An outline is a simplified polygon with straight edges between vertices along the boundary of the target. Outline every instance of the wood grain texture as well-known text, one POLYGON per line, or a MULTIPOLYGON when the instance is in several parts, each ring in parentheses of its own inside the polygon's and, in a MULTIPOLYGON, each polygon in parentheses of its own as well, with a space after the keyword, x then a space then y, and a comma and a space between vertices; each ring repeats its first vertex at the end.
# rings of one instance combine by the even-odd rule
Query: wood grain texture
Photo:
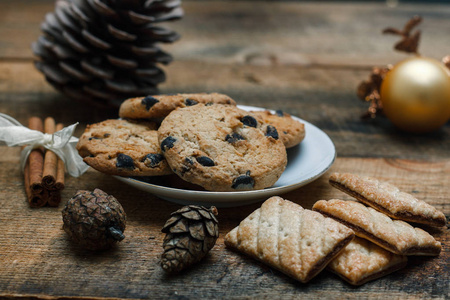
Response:
MULTIPOLYGON (((319 3, 299 1, 183 1, 185 16, 181 21, 163 24, 181 33, 182 39, 173 45, 164 45, 163 48, 174 54, 176 60, 194 60, 234 63, 267 64, 271 63, 304 65, 371 66, 375 64, 393 63, 404 58, 404 54, 393 52, 393 46, 398 37, 390 35, 382 35, 381 30, 388 26, 402 28, 408 19, 415 15, 421 15, 425 21, 419 26, 423 34, 419 52, 438 59, 448 54, 447 38, 448 24, 444 21, 450 18, 450 6, 441 4, 423 4, 409 5, 401 3, 397 8, 387 7, 384 3, 330 2, 319 3)), ((9 42, 0 44, 0 58, 30 59, 32 55, 29 44, 41 34, 39 27, 46 13, 54 10, 54 0, 14 0, 16 1, 1 1, 0 20, 8 26, 0 26, 0 36, 9 42)))
MULTIPOLYGON (((430 232, 443 244, 443 251, 438 257, 432 258, 411 257, 407 267, 393 274, 355 289, 326 270, 308 284, 302 284, 260 263, 225 248, 223 241, 224 235, 262 203, 257 203, 236 209, 219 209, 220 237, 216 245, 206 259, 193 268, 177 276, 167 276, 159 266, 159 258, 162 252, 163 235, 160 231, 169 214, 180 207, 132 188, 109 176, 90 170, 80 178, 68 178, 60 208, 30 209, 26 202, 19 170, 17 166, 19 150, 0 147, 1 182, 4 187, 0 207, 0 296, 15 295, 29 295, 39 298, 89 297, 148 298, 182 298, 275 297, 281 293, 299 298, 324 297, 355 298, 369 296, 377 298, 387 294, 403 299, 413 295, 418 298, 443 298, 448 291, 450 234, 447 228, 435 229, 430 232), (71 244, 62 228, 61 208, 78 189, 93 189, 97 187, 113 195, 122 203, 128 218, 124 241, 111 251, 91 253, 71 244)), ((450 175, 450 164, 375 158, 371 159, 339 158, 329 172, 318 180, 306 186, 281 196, 310 209, 316 200, 336 198, 349 199, 347 195, 330 186, 327 181, 330 172, 354 172, 363 175, 370 175, 397 185, 401 190, 412 193, 417 197, 435 206, 449 216, 450 210, 448 199, 450 175)))
MULTIPOLYGON (((165 68, 167 80, 161 87, 161 93, 192 92, 219 92, 228 94, 240 104, 280 109, 309 121, 323 130, 330 136, 336 146, 338 157, 330 172, 353 172, 387 181, 442 210, 449 219, 450 213, 449 191, 450 173, 450 122, 437 132, 426 135, 410 135, 397 130, 383 117, 363 122, 359 117, 368 106, 356 97, 356 88, 359 82, 368 77, 372 66, 395 62, 407 56, 391 50, 396 38, 379 33, 386 26, 401 27, 412 15, 420 14, 424 17, 421 53, 439 59, 448 53, 448 25, 450 5, 402 5, 392 10, 381 3, 322 3, 255 1, 182 1, 186 14, 183 20, 167 25, 182 34, 182 40, 172 45, 163 45, 164 49, 174 55, 174 62, 165 68)), ((222 237, 261 204, 219 210, 220 238, 208 257, 197 266, 178 276, 166 276, 159 265, 163 236, 160 230, 171 213, 180 207, 128 186, 109 176, 90 170, 79 178, 67 177, 60 208, 28 208, 23 186, 23 177, 18 167, 19 149, 0 146, 0 298, 72 299, 77 298, 184 298, 279 298, 281 294, 288 298, 310 299, 314 298, 377 299, 440 299, 448 298, 450 233, 448 228, 433 230, 432 234, 443 243, 443 252, 436 258, 410 258, 407 268, 356 289, 329 272, 323 272, 308 284, 302 284, 260 263, 225 248, 222 237), (126 238, 113 250, 95 254, 80 249, 69 242, 62 228, 61 208, 77 190, 99 188, 115 196, 122 204, 128 216, 126 238)), ((80 136, 87 124, 119 117, 116 109, 100 109, 69 100, 55 91, 34 67, 30 44, 41 34, 39 27, 46 13, 53 10, 54 0, 17 0, 0 2, 0 111, 16 118, 24 125, 32 114, 43 118, 50 116, 67 125, 79 122, 75 135, 80 136)), ((310 209, 318 199, 350 198, 327 184, 328 173, 318 180, 297 190, 281 196, 310 209)))

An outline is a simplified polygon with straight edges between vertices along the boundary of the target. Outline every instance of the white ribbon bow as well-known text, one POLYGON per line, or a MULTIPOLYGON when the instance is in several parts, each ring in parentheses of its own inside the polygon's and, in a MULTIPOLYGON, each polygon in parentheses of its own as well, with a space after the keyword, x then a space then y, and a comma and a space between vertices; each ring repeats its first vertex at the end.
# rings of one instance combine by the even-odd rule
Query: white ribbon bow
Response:
POLYGON ((77 177, 83 174, 89 167, 88 165, 84 163, 81 157, 76 150, 75 146, 78 141, 78 138, 72 136, 75 129, 78 123, 73 124, 58 131, 53 134, 47 134, 36 130, 32 130, 22 125, 15 119, 5 114, 0 113, 0 141, 11 147, 28 145, 21 151, 20 164, 23 171, 28 157, 32 150, 41 146, 54 152, 64 163, 69 174, 74 177, 77 177))

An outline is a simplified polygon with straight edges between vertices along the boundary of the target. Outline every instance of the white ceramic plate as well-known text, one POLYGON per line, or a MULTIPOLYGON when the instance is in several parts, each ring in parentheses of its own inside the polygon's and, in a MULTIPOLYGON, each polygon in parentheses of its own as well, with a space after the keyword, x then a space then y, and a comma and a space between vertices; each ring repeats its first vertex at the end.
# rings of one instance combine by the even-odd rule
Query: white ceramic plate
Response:
MULTIPOLYGON (((272 187, 261 190, 228 192, 219 192, 188 190, 169 187, 163 185, 141 181, 134 178, 130 178, 115 176, 119 180, 139 189, 143 190, 166 200, 183 205, 188 205, 192 204, 208 206, 213 205, 217 207, 232 207, 245 205, 265 200, 271 196, 278 195, 294 190, 315 180, 325 173, 331 166, 335 160, 336 154, 334 145, 330 138, 321 130, 312 124, 297 117, 291 116, 304 124, 306 135, 301 144, 287 150, 288 158, 288 163, 285 170, 279 179, 272 187)), ((265 110, 262 108, 238 105, 238 107, 247 111, 254 110, 265 110)))

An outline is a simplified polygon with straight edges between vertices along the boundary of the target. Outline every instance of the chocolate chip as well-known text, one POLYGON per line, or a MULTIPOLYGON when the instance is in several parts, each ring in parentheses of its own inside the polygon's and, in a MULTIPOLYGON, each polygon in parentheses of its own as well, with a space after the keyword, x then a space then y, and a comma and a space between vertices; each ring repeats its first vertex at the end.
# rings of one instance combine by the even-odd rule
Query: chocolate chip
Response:
POLYGON ((266 134, 264 134, 268 137, 271 137, 277 140, 279 137, 277 130, 274 126, 270 125, 268 125, 267 128, 266 134))
POLYGON ((129 169, 133 169, 135 168, 133 159, 129 156, 121 153, 117 155, 116 167, 118 168, 129 169))
POLYGON ((258 124, 256 119, 253 117, 249 115, 245 115, 247 116, 244 116, 241 120, 242 123, 247 126, 254 127, 256 128, 258 124))
POLYGON ((172 137, 173 136, 169 136, 163 140, 160 147, 163 152, 164 152, 168 149, 172 148, 173 147, 175 142, 176 142, 176 138, 172 137))
POLYGON ((276 112, 275 112, 277 116, 283 117, 284 116, 284 112, 281 110, 276 110, 276 112))
POLYGON ((186 100, 184 101, 186 106, 192 106, 198 104, 198 101, 192 99, 186 98, 188 99, 184 99, 186 100))
POLYGON ((183 175, 191 169, 191 167, 194 163, 194 162, 191 158, 187 157, 186 157, 184 161, 184 163, 181 167, 181 175, 183 175))
POLYGON ((149 153, 151 154, 147 154, 142 160, 146 166, 153 168, 157 166, 164 158, 165 157, 161 154, 149 153))
POLYGON ((90 141, 94 139, 94 140, 98 140, 103 139, 101 137, 93 136, 94 137, 89 137, 88 141, 89 140, 90 141))
POLYGON ((245 138, 239 134, 234 132, 232 134, 228 134, 225 138, 225 142, 226 141, 232 144, 233 143, 234 143, 239 140, 245 140, 245 138))
POLYGON ((232 184, 232 188, 235 189, 242 189, 240 190, 249 189, 253 189, 255 183, 253 178, 250 176, 250 172, 249 171, 245 174, 247 175, 241 175, 234 179, 232 184))
POLYGON ((214 161, 210 158, 205 156, 199 156, 201 157, 196 157, 197 162, 206 167, 208 167, 215 166, 215 165, 214 161))
POLYGON ((141 104, 145 106, 147 110, 151 110, 149 109, 154 105, 159 102, 159 100, 151 96, 148 96, 143 99, 142 98, 141 104))

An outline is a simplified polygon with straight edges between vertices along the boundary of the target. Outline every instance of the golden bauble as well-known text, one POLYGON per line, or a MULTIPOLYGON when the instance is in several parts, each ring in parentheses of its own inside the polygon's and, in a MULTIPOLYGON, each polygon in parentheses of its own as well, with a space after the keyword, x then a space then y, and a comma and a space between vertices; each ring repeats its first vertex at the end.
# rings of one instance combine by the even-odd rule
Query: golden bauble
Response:
POLYGON ((388 72, 381 85, 381 99, 383 106, 383 110, 388 119, 399 128, 408 132, 421 133, 434 131, 444 125, 450 118, 450 71, 440 62, 433 59, 417 56, 403 61, 394 66, 394 68, 388 72))

